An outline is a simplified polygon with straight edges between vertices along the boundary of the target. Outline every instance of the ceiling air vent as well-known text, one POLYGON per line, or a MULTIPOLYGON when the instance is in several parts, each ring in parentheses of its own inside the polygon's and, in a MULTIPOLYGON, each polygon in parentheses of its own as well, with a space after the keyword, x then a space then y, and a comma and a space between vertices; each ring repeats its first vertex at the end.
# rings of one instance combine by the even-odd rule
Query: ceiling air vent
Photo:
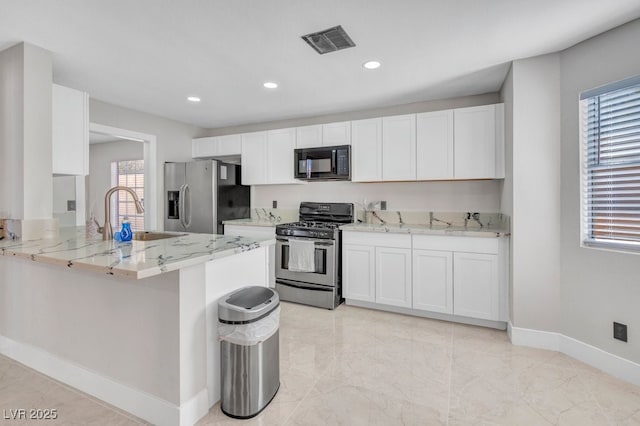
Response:
POLYGON ((302 36, 303 39, 320 54, 324 54, 356 46, 355 44, 341 26, 337 26, 321 31, 302 36))

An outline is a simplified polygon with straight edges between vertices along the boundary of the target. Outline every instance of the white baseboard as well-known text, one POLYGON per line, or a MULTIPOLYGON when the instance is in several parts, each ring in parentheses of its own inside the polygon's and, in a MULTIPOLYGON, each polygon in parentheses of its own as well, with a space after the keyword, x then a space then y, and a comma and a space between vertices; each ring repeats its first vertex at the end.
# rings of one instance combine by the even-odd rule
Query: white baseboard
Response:
POLYGON ((97 373, 63 359, 43 350, 8 338, 0 335, 0 353, 46 375, 119 408, 155 425, 162 426, 193 425, 208 412, 208 397, 206 389, 198 393, 195 397, 179 406, 139 390, 129 387, 97 373))
POLYGON ((565 354, 612 375, 616 377, 634 384, 640 387, 640 364, 620 357, 588 344, 559 333, 535 330, 515 327, 509 321, 507 331, 513 345, 526 346, 557 351, 565 354))
POLYGON ((345 299, 345 305, 397 313, 414 316, 439 320, 479 326, 504 330, 508 325, 503 321, 496 321, 473 318, 458 316, 459 315, 446 314, 388 305, 372 302, 363 301, 352 299, 345 299))

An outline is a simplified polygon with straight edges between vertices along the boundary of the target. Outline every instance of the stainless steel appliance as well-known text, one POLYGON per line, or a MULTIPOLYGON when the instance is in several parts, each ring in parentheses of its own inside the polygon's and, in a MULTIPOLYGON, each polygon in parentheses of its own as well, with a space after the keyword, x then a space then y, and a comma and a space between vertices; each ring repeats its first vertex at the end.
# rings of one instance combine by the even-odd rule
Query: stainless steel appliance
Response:
POLYGON ((250 187, 241 185, 241 174, 239 165, 223 163, 215 160, 204 160, 200 161, 177 163, 169 162, 165 163, 165 213, 164 226, 166 231, 182 231, 200 233, 223 234, 222 220, 245 218, 250 217, 250 187))
POLYGON ((305 180, 351 180, 350 164, 351 166, 350 155, 351 146, 347 145, 337 146, 311 148, 302 148, 294 150, 294 173, 296 179, 305 180))
POLYGON ((282 300, 326 308, 335 309, 342 301, 341 283, 341 234, 338 227, 343 224, 354 222, 354 206, 350 203, 327 203, 301 202, 299 210, 300 222, 280 225, 276 226, 276 288, 282 300), (290 268, 291 261, 300 240, 310 245, 311 257, 306 268, 290 268))
POLYGON ((222 411, 230 417, 246 419, 253 417, 260 413, 275 396, 280 386, 279 363, 279 295, 271 289, 258 286, 249 286, 222 297, 218 303, 218 310, 220 342, 221 391, 220 406, 222 411))

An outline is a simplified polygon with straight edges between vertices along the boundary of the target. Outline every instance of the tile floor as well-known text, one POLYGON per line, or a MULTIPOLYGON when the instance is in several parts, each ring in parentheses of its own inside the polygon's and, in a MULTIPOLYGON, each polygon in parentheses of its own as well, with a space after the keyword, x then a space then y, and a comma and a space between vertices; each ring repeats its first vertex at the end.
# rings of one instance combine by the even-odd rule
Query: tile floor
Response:
MULTIPOLYGON (((281 388, 273 401, 259 416, 247 421, 233 420, 222 414, 217 404, 197 425, 479 425, 640 425, 640 388, 614 378, 567 356, 555 352, 511 346, 505 332, 344 306, 331 311, 283 303, 281 317, 281 388)), ((140 424, 140 420, 89 396, 63 385, 0 355, 0 410, 25 407, 49 407, 58 409, 58 422, 35 422, 36 424, 121 425, 140 424)), ((0 418, 0 424, 22 424, 0 418)))

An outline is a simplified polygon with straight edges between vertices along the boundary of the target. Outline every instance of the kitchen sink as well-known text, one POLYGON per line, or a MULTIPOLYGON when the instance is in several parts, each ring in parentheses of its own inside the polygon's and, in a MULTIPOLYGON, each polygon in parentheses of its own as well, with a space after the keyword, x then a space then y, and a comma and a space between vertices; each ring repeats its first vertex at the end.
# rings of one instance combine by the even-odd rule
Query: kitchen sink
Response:
POLYGON ((150 241, 178 237, 183 236, 188 234, 184 234, 165 232, 143 231, 136 231, 133 235, 133 240, 140 241, 150 241))

